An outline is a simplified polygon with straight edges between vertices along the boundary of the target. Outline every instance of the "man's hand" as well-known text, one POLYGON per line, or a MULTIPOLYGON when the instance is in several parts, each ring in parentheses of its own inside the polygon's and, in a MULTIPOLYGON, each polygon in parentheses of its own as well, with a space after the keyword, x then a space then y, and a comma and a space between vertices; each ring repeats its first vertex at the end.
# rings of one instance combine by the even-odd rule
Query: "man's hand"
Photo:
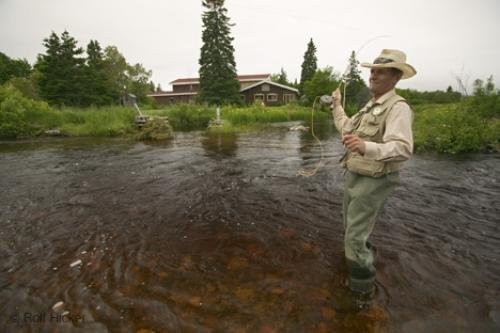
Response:
POLYGON ((337 88, 336 90, 332 92, 331 96, 333 101, 332 102, 332 109, 338 106, 339 105, 341 105, 342 96, 341 95, 340 88, 337 88))
POLYGON ((345 134, 342 139, 342 142, 347 149, 353 152, 356 152, 360 154, 360 155, 364 155, 365 151, 365 142, 355 134, 345 134))

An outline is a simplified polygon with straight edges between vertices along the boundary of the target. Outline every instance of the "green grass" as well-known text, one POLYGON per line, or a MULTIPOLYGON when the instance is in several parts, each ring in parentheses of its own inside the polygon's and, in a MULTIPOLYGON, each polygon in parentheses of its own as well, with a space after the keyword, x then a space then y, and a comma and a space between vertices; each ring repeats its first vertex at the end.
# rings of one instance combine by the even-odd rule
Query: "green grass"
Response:
POLYGON ((86 136, 107 137, 118 136, 132 133, 134 130, 134 120, 136 112, 130 108, 118 107, 104 107, 102 108, 72 109, 63 109, 59 111, 63 118, 63 122, 60 126, 61 131, 64 135, 73 136, 86 136))
POLYGON ((179 104, 170 106, 165 109, 159 110, 145 110, 143 113, 154 116, 167 116, 172 127, 177 131, 203 130, 208 127, 210 120, 215 119, 215 109, 192 104, 179 104))
MULTIPOLYGON (((294 105, 293 104, 276 107, 266 107, 252 106, 244 108, 238 108, 226 107, 221 110, 221 117, 223 120, 227 120, 232 124, 236 126, 246 125, 258 123, 270 123, 292 121, 310 121, 312 108, 310 108, 294 105)), ((328 119, 331 116, 326 112, 316 111, 314 115, 315 121, 320 121, 328 119)))

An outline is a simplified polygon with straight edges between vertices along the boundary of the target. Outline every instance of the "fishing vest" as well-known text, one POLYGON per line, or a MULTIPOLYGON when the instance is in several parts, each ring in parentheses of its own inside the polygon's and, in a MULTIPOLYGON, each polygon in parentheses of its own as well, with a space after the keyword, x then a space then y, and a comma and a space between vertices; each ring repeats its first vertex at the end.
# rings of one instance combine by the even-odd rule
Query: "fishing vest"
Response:
MULTIPOLYGON (((378 143, 382 143, 383 136, 385 132, 386 120, 391 110, 396 103, 402 101, 407 102, 402 96, 394 95, 381 104, 374 104, 369 107, 365 107, 352 117, 352 133, 358 135, 362 140, 378 143)), ((380 177, 386 174, 397 171, 401 168, 403 162, 384 162, 371 159, 367 159, 362 155, 355 152, 348 151, 341 161, 342 165, 349 171, 363 175, 374 177, 380 177)))

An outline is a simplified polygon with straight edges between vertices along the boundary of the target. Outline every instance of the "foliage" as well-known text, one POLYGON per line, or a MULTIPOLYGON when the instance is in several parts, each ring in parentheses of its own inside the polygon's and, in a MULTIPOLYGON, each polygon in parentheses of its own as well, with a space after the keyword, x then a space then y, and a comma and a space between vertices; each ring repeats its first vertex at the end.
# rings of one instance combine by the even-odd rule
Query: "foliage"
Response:
POLYGON ((294 84, 288 81, 287 73, 283 70, 285 69, 281 68, 280 73, 272 74, 271 77, 271 81, 284 85, 291 86, 294 84))
MULTIPOLYGON (((230 107, 224 108, 221 112, 221 116, 223 120, 228 120, 231 124, 240 126, 243 125, 250 125, 256 123, 267 123, 291 121, 304 120, 311 120, 311 109, 291 104, 277 107, 263 107, 255 105, 244 108, 238 108, 230 107)), ((330 117, 328 113, 316 111, 314 118, 319 121, 327 119, 330 117)))
POLYGON ((4 54, 5 53, 0 52, 0 86, 4 83, 13 78, 28 78, 32 70, 31 66, 26 59, 13 59, 4 54))
POLYGON ((313 42, 312 37, 307 45, 307 49, 304 55, 303 62, 301 66, 302 70, 301 71, 301 76, 299 86, 299 90, 301 94, 305 92, 303 91, 305 82, 311 80, 315 74, 317 70, 317 66, 316 47, 313 42))
POLYGON ((466 105, 462 104, 434 105, 428 105, 417 107, 415 116, 414 129, 415 147, 417 151, 436 151, 440 153, 449 153, 454 154, 468 152, 485 150, 492 145, 498 146, 500 142, 500 132, 498 132, 498 121, 493 121, 483 117, 477 112, 468 112, 466 105))
POLYGON ((241 103, 239 92, 240 88, 236 73, 236 65, 234 57, 234 48, 232 44, 233 39, 230 35, 230 24, 227 15, 227 10, 224 6, 224 0, 204 0, 202 3, 206 10, 203 14, 202 18, 203 24, 202 43, 203 41, 199 62, 200 89, 199 100, 212 105, 239 104, 241 103))
POLYGON ((138 63, 134 65, 128 65, 127 72, 126 72, 128 80, 127 85, 127 91, 133 93, 137 98, 139 102, 143 103, 150 104, 147 94, 154 92, 154 83, 151 82, 150 79, 152 75, 152 71, 146 69, 140 64, 138 63))
POLYGON ((324 95, 330 95, 334 89, 338 86, 339 82, 338 74, 334 73, 332 67, 326 67, 326 68, 318 70, 316 72, 310 80, 305 82, 303 89, 304 94, 307 98, 306 105, 311 105, 316 97, 324 95))
POLYGON ((77 47, 77 41, 65 30, 60 37, 53 31, 49 37, 44 39, 44 45, 47 53, 39 55, 35 67, 40 74, 38 81, 40 96, 49 103, 55 105, 83 105, 83 97, 82 93, 83 85, 81 81, 84 63, 84 59, 79 56, 83 53, 82 49, 77 47))
POLYGON ((159 116, 167 116, 170 123, 174 129, 179 131, 202 130, 207 128, 211 120, 215 118, 215 108, 211 108, 198 105, 188 104, 175 104, 163 110, 153 110, 145 111, 148 115, 159 116))
POLYGON ((138 140, 164 140, 171 139, 174 134, 172 127, 167 120, 160 118, 156 117, 146 122, 146 123, 142 128, 140 132, 136 136, 138 140))
POLYGON ((116 88, 109 84, 106 71, 106 63, 104 60, 104 54, 98 42, 99 41, 91 40, 87 46, 86 52, 87 54, 86 65, 84 68, 84 78, 83 76, 84 83, 82 91, 84 102, 81 104, 88 105, 92 105, 96 106, 109 105, 114 103, 118 100, 119 92, 116 88))
POLYGON ((97 41, 91 40, 86 49, 86 57, 82 57, 83 49, 77 47, 77 41, 65 30, 60 37, 54 32, 43 41, 47 53, 39 55, 35 68, 34 80, 37 84, 41 97, 52 105, 59 106, 101 106, 119 103, 121 95, 125 92, 135 94, 139 102, 150 102, 147 94, 154 90, 154 85, 150 80, 152 72, 147 70, 140 64, 131 65, 127 63, 124 56, 113 46, 109 46, 103 50, 97 41))
POLYGON ((398 94, 406 99, 411 105, 432 104, 440 104, 457 103, 462 99, 462 95, 458 92, 453 91, 450 86, 446 91, 423 91, 423 92, 411 89, 396 89, 398 94))
POLYGON ((10 79, 9 79, 6 84, 14 87, 26 97, 31 99, 36 100, 40 99, 37 87, 35 83, 34 84, 33 79, 22 77, 14 77, 10 79))
POLYGON ((66 108, 59 110, 53 110, 46 102, 33 100, 26 97, 11 84, 0 86, 0 138, 14 139, 20 137, 27 137, 43 135, 46 130, 60 128, 62 135, 75 136, 111 136, 122 135, 133 131, 135 112, 129 108, 118 107, 78 109, 72 108, 66 108))
POLYGON ((495 87, 493 81, 493 76, 489 76, 487 80, 485 85, 484 81, 480 79, 476 79, 473 84, 473 92, 474 96, 479 97, 487 96, 491 96, 496 94, 495 87))
POLYGON ((352 52, 349 61, 348 69, 344 74, 347 84, 345 98, 347 104, 360 108, 367 103, 370 98, 370 92, 364 81, 360 76, 361 72, 359 69, 359 62, 356 58, 354 50, 352 52))
POLYGON ((59 111, 63 118, 63 123, 60 128, 63 135, 74 136, 85 136, 110 137, 123 135, 134 132, 134 119, 136 114, 134 109, 116 106, 97 108, 99 107, 80 109, 82 108, 66 108, 59 111))
POLYGON ((483 117, 488 118, 497 117, 495 118, 500 118, 500 91, 495 88, 493 81, 493 77, 491 75, 487 80, 485 85, 482 80, 478 79, 474 81, 474 96, 467 100, 467 107, 469 112, 477 113, 483 117))
POLYGON ((46 102, 36 101, 30 99, 23 96, 23 94, 12 85, 7 84, 0 87, 0 138, 14 139, 18 137, 36 135, 40 133, 43 129, 47 129, 58 126, 62 123, 63 119, 59 114, 50 108, 46 102))

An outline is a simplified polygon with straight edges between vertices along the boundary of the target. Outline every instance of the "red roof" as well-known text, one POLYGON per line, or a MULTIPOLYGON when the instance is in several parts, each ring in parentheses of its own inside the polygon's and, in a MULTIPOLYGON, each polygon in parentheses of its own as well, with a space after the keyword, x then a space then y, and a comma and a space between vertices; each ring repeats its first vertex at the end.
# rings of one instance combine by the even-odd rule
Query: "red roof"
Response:
MULTIPOLYGON (((270 74, 254 74, 250 75, 238 75, 237 78, 240 81, 259 81, 267 79, 270 77, 270 74)), ((190 84, 199 83, 199 78, 180 78, 170 82, 170 84, 174 85, 190 84)))

